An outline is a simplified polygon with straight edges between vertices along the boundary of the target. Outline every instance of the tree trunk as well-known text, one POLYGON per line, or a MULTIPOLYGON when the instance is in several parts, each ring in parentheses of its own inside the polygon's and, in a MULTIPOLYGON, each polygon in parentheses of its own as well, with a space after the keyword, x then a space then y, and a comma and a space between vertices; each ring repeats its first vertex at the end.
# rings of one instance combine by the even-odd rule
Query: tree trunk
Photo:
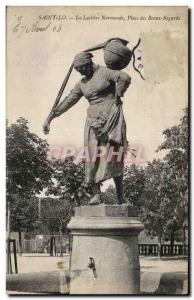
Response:
POLYGON ((56 245, 55 236, 52 234, 50 241, 50 256, 56 256, 56 245))
POLYGON ((161 242, 162 238, 160 234, 158 237, 158 257, 161 257, 161 242))
POLYGON ((8 201, 7 210, 7 244, 6 242, 7 250, 6 254, 7 256, 7 273, 10 274, 10 255, 11 255, 10 251, 10 247, 9 240, 11 236, 10 227, 10 206, 8 201))
POLYGON ((76 201, 77 199, 77 205, 80 206, 81 204, 80 199, 77 197, 76 201))
POLYGON ((50 256, 53 256, 53 236, 51 236, 50 241, 50 256))
POLYGON ((54 251, 54 255, 56 256, 57 255, 56 246, 56 240, 54 235, 53 239, 54 251))
POLYGON ((61 229, 62 225, 60 225, 60 254, 61 258, 63 255, 62 242, 62 230, 61 229))
POLYGON ((170 253, 173 257, 174 240, 174 229, 172 229, 170 237, 170 253))
POLYGON ((183 245, 183 250, 182 254, 185 255, 186 255, 186 248, 185 250, 186 246, 186 238, 185 229, 185 225, 182 229, 183 245))
POLYGON ((20 257, 21 256, 23 251, 22 246, 22 234, 20 228, 18 232, 19 238, 19 250, 18 248, 19 252, 20 257))

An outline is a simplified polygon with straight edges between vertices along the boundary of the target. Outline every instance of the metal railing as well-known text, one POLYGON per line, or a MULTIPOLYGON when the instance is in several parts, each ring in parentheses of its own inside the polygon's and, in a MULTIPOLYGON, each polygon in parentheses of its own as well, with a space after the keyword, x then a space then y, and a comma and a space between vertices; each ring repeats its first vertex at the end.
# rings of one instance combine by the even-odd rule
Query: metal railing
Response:
MULTIPOLYGON (((55 255, 60 252, 61 246, 62 248, 62 252, 65 253, 69 253, 70 251, 70 239, 64 238, 63 236, 61 242, 58 236, 53 239, 55 240, 49 239, 47 242, 47 244, 45 244, 41 241, 33 239, 23 239, 22 242, 22 252, 25 253, 50 253, 51 246, 54 249, 53 254, 55 255)), ((139 255, 148 256, 158 256, 160 251, 160 256, 173 256, 188 255, 188 245, 178 244, 174 244, 172 248, 171 245, 167 244, 162 244, 159 250, 159 245, 157 244, 139 244, 138 247, 139 251, 139 255)), ((19 248, 18 244, 18 240, 16 240, 16 244, 15 246, 17 253, 19 248)), ((10 247, 10 252, 14 253, 13 252, 13 247, 10 247)))
POLYGON ((160 256, 175 256, 184 255, 188 255, 188 245, 178 244, 176 244, 171 247, 172 246, 168 244, 162 244, 160 249, 158 244, 140 244, 138 245, 139 251, 139 255, 152 256, 158 256, 160 251, 160 256))

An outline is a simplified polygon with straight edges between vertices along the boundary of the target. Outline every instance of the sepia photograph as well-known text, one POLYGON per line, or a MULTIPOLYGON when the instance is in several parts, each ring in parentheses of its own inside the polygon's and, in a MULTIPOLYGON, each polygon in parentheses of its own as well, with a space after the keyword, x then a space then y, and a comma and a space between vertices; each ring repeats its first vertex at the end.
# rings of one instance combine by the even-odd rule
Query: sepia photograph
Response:
POLYGON ((6 17, 6 294, 11 295, 32 295, 36 296, 59 295, 132 295, 136 296, 189 295, 189 136, 189 28, 190 12, 187 6, 8 6, 5 11, 6 17))

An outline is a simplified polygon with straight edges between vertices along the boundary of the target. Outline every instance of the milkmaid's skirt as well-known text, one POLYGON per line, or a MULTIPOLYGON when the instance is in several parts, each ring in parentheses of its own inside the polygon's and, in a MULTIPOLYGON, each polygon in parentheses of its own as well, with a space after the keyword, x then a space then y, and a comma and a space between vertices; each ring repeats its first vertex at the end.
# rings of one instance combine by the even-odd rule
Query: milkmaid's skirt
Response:
POLYGON ((123 171, 124 163, 124 154, 126 150, 127 145, 126 132, 126 125, 123 114, 122 105, 116 106, 115 101, 105 101, 105 102, 90 104, 88 109, 86 122, 85 125, 84 136, 85 158, 86 156, 85 165, 85 183, 88 184, 101 182, 108 179, 122 175, 123 171))

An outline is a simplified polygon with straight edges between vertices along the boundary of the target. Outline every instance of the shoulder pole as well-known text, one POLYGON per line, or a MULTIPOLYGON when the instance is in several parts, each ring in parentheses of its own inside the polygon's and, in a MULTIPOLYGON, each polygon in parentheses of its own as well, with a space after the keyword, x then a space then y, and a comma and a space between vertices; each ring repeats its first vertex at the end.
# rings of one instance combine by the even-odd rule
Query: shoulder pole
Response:
POLYGON ((50 118, 52 115, 54 110, 57 106, 60 100, 62 95, 67 83, 73 69, 73 65, 72 63, 67 74, 58 93, 55 101, 47 118, 47 120, 50 120, 50 118))
MULTIPOLYGON (((55 101, 47 118, 48 121, 52 115, 52 114, 54 110, 57 106, 60 100, 65 88, 70 76, 73 69, 73 63, 72 63, 66 76, 59 91, 55 101)), ((113 38, 111 40, 110 38, 107 42, 99 44, 94 47, 84 50, 83 52, 95 51, 100 49, 104 48, 104 47, 108 41, 112 40, 113 39, 115 39, 113 38)))

